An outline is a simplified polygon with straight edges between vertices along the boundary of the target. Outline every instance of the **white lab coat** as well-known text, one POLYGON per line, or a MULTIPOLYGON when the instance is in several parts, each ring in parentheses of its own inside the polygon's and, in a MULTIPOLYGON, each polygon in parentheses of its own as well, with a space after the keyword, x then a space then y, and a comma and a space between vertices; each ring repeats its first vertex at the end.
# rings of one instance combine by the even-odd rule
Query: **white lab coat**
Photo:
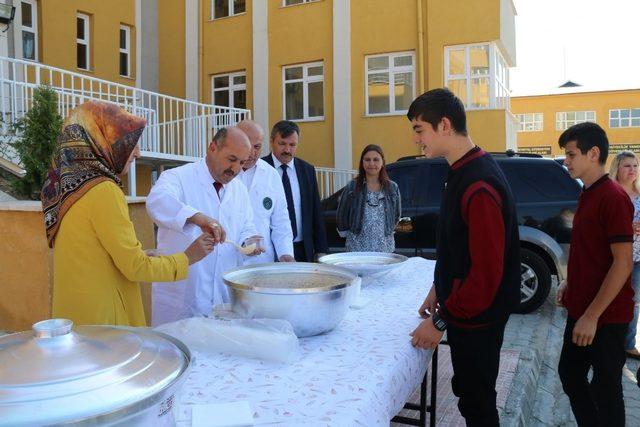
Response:
MULTIPOLYGON (((244 185, 236 178, 222 188, 220 199, 213 185, 214 181, 203 158, 202 160, 164 171, 152 188, 146 203, 148 213, 158 227, 157 240, 158 251, 162 254, 168 254, 184 251, 202 232, 198 226, 186 223, 187 219, 199 212, 219 221, 226 231, 226 239, 238 243, 257 233, 253 223, 253 216, 247 191, 244 185)), ((223 273, 242 264, 242 255, 230 244, 222 244, 216 246, 213 252, 197 263, 190 266, 187 279, 179 282, 161 283, 152 283, 152 322, 154 326, 188 317, 211 314, 213 305, 229 301, 228 290, 222 279, 223 273)))
POLYGON ((258 159, 251 184, 247 182, 247 174, 243 173, 238 177, 247 187, 253 210, 253 220, 259 235, 263 236, 266 252, 258 256, 245 258, 245 264, 272 262, 283 255, 294 255, 293 248, 293 236, 284 189, 280 175, 273 167, 261 159, 258 159))

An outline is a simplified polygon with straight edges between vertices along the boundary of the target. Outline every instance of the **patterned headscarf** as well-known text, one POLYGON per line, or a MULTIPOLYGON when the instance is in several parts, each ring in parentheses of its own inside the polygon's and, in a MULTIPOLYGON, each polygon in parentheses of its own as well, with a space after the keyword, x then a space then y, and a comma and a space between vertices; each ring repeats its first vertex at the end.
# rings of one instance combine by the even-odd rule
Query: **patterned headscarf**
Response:
POLYGON ((72 205, 94 186, 104 181, 110 180, 121 186, 120 174, 121 174, 142 133, 146 124, 146 120, 133 115, 113 104, 97 101, 91 101, 83 104, 72 111, 64 123, 62 131, 58 138, 51 165, 44 183, 41 195, 46 230, 49 246, 53 247, 54 239, 63 217, 72 205))

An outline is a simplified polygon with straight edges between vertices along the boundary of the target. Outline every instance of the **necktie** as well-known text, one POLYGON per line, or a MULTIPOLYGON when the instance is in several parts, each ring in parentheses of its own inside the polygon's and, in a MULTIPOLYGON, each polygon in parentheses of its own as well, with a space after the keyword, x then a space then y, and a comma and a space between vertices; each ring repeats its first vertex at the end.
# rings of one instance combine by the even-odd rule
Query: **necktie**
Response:
POLYGON ((214 182, 213 185, 219 198, 220 198, 220 190, 223 186, 222 184, 218 182, 214 182))
POLYGON ((284 164, 280 166, 283 172, 282 178, 282 182, 284 187, 288 210, 294 239, 297 237, 297 224, 296 220, 295 209, 292 192, 290 180, 287 173, 288 166, 284 164))

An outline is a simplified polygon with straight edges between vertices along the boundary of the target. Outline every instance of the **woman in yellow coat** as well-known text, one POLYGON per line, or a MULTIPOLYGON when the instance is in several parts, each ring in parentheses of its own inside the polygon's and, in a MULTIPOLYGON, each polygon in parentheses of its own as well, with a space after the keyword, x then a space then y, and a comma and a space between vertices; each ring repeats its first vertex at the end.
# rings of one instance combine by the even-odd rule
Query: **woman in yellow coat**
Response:
POLYGON ((121 176, 127 173, 130 164, 140 153, 137 143, 146 124, 145 120, 135 116, 112 104, 91 101, 76 108, 65 121, 42 192, 43 209, 49 245, 54 248, 53 317, 70 319, 77 324, 100 324, 146 326, 138 281, 172 281, 181 280, 187 277, 189 265, 198 261, 211 252, 216 241, 211 235, 204 234, 194 241, 184 252, 166 256, 147 256, 136 237, 134 227, 129 217, 128 206, 121 185, 121 176))

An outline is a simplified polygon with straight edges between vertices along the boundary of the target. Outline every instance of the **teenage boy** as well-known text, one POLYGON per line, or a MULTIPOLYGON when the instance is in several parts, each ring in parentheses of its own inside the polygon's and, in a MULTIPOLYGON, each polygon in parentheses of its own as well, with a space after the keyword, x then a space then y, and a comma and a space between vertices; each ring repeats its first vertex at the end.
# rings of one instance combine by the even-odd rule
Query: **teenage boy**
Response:
POLYGON ((563 388, 570 401, 578 426, 625 426, 625 416, 622 385, 622 371, 625 361, 625 337, 628 325, 633 316, 633 291, 629 280, 632 269, 633 207, 627 193, 604 172, 609 144, 604 130, 597 124, 588 122, 575 125, 563 132, 558 143, 566 152, 565 163, 572 177, 581 179, 584 186, 574 218, 568 267, 568 279, 560 285, 557 294, 557 302, 567 308, 568 313, 561 356, 558 369, 563 388), (593 368, 593 379, 588 382, 588 371, 593 368))
POLYGON ((466 124, 466 114, 462 103, 449 89, 434 89, 418 97, 411 105, 407 115, 412 124, 415 143, 419 145, 427 158, 443 156, 451 167, 443 191, 437 234, 437 257, 433 285, 419 311, 420 315, 426 318, 413 332, 412 345, 423 348, 435 348, 446 330, 451 352, 453 371, 452 390, 459 399, 458 407, 468 426, 490 427, 499 425, 495 388, 505 325, 511 312, 520 301, 520 268, 518 224, 513 196, 502 172, 492 157, 474 144, 468 135, 466 124))

